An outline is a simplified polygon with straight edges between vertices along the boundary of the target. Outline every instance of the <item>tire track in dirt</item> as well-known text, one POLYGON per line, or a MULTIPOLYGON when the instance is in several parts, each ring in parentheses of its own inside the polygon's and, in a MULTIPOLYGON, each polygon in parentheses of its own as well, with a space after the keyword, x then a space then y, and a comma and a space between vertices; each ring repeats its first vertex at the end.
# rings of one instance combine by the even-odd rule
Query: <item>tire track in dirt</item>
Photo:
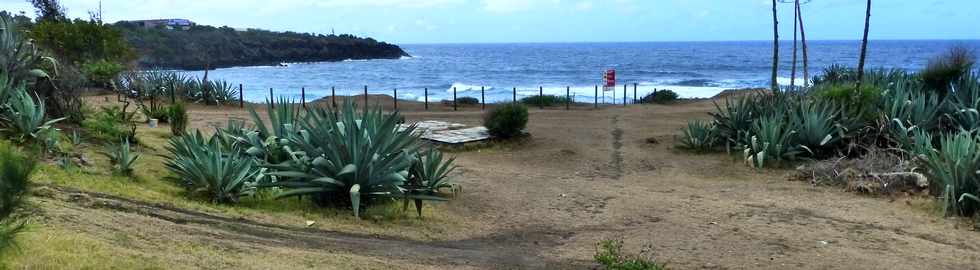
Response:
POLYGON ((80 206, 87 211, 109 211, 144 216, 174 224, 176 230, 214 240, 238 242, 250 244, 325 251, 339 250, 364 255, 403 260, 426 264, 445 266, 473 266, 490 269, 579 269, 588 267, 588 262, 550 260, 539 254, 542 246, 554 246, 562 239, 569 237, 566 233, 543 228, 532 230, 509 232, 476 238, 447 241, 423 241, 386 237, 371 236, 309 228, 302 228, 258 222, 241 218, 232 218, 186 209, 164 204, 146 202, 100 193, 82 191, 70 188, 54 186, 44 186, 41 192, 35 192, 35 197, 57 200, 80 206))
POLYGON ((623 135, 623 131, 619 124, 619 116, 617 113, 612 119, 612 126, 614 127, 611 133, 613 141, 612 142, 611 167, 612 171, 611 177, 616 180, 620 180, 624 174, 623 163, 623 154, 621 149, 623 145, 622 140, 623 135))

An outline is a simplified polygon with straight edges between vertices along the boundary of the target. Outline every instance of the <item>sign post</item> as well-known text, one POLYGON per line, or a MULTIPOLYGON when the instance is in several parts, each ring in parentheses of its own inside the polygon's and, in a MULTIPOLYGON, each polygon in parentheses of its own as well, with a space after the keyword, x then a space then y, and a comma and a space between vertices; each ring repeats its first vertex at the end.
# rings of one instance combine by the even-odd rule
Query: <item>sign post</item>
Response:
POLYGON ((604 93, 608 91, 613 93, 613 103, 615 103, 615 95, 616 77, 616 73, 615 69, 607 69, 603 74, 604 85, 603 86, 603 100, 605 96, 604 93))

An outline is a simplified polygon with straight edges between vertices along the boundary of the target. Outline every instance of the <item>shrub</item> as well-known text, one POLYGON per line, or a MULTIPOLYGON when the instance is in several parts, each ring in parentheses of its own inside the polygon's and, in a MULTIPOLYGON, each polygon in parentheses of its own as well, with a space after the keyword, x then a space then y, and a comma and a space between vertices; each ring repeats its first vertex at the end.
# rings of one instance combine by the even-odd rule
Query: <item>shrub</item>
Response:
POLYGON ((136 126, 127 119, 131 119, 131 115, 123 111, 117 107, 103 107, 101 110, 82 122, 82 126, 88 131, 89 136, 97 140, 105 142, 114 142, 126 140, 132 142, 136 142, 135 132, 136 126))
POLYGON ((162 123, 169 123, 169 121, 171 110, 171 106, 162 106, 154 104, 149 105, 151 106, 140 106, 141 111, 146 118, 146 121, 149 121, 151 119, 156 119, 162 123))
POLYGON ((166 115, 169 123, 172 135, 177 136, 181 136, 186 132, 186 128, 188 123, 188 115, 184 104, 179 102, 167 107, 166 111, 166 115))
POLYGON ((255 191, 253 184, 259 171, 252 158, 240 155, 225 149, 215 137, 206 140, 199 131, 193 134, 171 138, 167 147, 172 157, 165 164, 168 169, 176 175, 175 179, 187 188, 191 193, 203 195, 215 203, 233 203, 238 201, 241 197, 253 195, 255 191))
POLYGON ((97 86, 104 87, 108 85, 126 68, 121 64, 100 59, 101 60, 92 61, 82 64, 81 71, 85 74, 89 81, 93 83, 97 86))
POLYGON ((538 96, 532 96, 524 97, 519 102, 528 106, 549 107, 554 106, 563 105, 570 101, 567 97, 562 96, 548 95, 542 95, 538 96))
POLYGON ((35 160, 21 154, 12 146, 8 143, 4 142, 0 142, 0 252, 14 244, 14 235, 24 229, 24 224, 11 217, 16 209, 22 206, 28 193, 29 183, 30 176, 36 164, 35 160))
POLYGON ((946 53, 930 60, 925 69, 920 72, 922 79, 928 88, 932 90, 937 91, 944 96, 948 91, 953 83, 965 75, 971 72, 976 60, 974 54, 968 49, 962 46, 958 46, 952 48, 946 53))
MULTIPOLYGON (((398 113, 384 114, 380 107, 357 112, 352 102, 348 99, 342 107, 333 109, 318 108, 309 114, 306 121, 299 122, 303 130, 302 134, 292 134, 288 137, 290 161, 279 164, 264 164, 268 168, 276 171, 268 174, 279 178, 266 186, 284 188, 285 192, 278 194, 277 198, 296 196, 311 196, 317 204, 348 203, 353 209, 355 216, 359 216, 360 206, 382 198, 405 198, 404 186, 420 142, 413 125, 405 130, 397 124, 398 113)), ((416 196, 412 199, 428 199, 428 197, 416 196)))
POLYGON ((828 102, 841 109, 842 117, 853 119, 855 121, 868 123, 876 120, 879 109, 876 105, 880 104, 882 89, 871 83, 862 85, 861 89, 857 89, 856 84, 836 84, 822 85, 813 89, 817 99, 823 102, 828 102))
POLYGON ((665 90, 659 90, 649 94, 645 96, 641 99, 641 103, 649 103, 666 104, 675 102, 679 97, 679 95, 673 91, 664 89, 665 90))
POLYGON ((480 100, 474 97, 460 97, 456 99, 457 104, 460 105, 476 105, 480 104, 480 100))
POLYGON ((528 109, 524 105, 516 104, 505 104, 493 109, 486 114, 484 118, 484 124, 491 136, 507 139, 521 135, 528 122, 528 109))
POLYGON ((139 158, 141 156, 132 152, 131 149, 130 142, 124 139, 118 146, 111 147, 110 152, 106 153, 105 154, 113 165, 113 170, 120 175, 128 176, 132 176, 135 163, 139 158))
POLYGON ((693 151, 700 153, 709 152, 717 146, 719 138, 716 128, 713 123, 700 120, 695 120, 693 121, 689 121, 687 127, 682 130, 683 134, 680 140, 680 148, 693 151))
POLYGON ((605 240, 598 243, 596 249, 596 253, 594 256, 595 261, 601 265, 605 270, 661 270, 666 268, 664 266, 653 261, 648 260, 632 256, 627 256, 622 254, 622 242, 620 241, 605 240))
POLYGON ((926 151, 921 156, 931 176, 932 186, 940 189, 944 212, 947 215, 957 214, 967 216, 971 216, 980 209, 980 182, 980 176, 978 172, 980 168, 980 140, 974 133, 963 131, 955 134, 943 136, 939 142, 939 148, 931 151, 926 151))

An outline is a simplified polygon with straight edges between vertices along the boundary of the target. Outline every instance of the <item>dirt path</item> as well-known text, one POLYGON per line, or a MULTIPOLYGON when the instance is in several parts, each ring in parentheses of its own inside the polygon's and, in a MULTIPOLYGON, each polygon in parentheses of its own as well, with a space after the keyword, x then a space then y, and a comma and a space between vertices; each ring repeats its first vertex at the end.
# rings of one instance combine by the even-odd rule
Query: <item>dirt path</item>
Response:
MULTIPOLYGON (((725 154, 695 155, 672 149, 675 133, 688 119, 708 117, 705 113, 714 107, 708 102, 669 106, 634 106, 626 108, 532 111, 529 128, 533 138, 524 142, 456 153, 460 167, 455 176, 464 187, 462 197, 448 204, 449 213, 480 225, 466 227, 463 240, 426 242, 286 227, 226 218, 103 195, 60 190, 43 199, 48 218, 69 220, 77 230, 93 234, 109 231, 133 232, 114 224, 149 223, 172 229, 138 233, 146 237, 164 237, 156 234, 179 233, 185 241, 220 242, 232 249, 281 248, 291 252, 346 253, 389 260, 395 268, 410 269, 590 269, 595 242, 605 239, 624 239, 628 251, 654 257, 677 269, 976 269, 980 262, 980 233, 915 206, 919 202, 906 199, 871 198, 787 180, 787 171, 756 171, 725 154), (97 218, 108 217, 125 221, 106 223, 97 218)), ((481 113, 473 110, 466 112, 407 112, 408 120, 437 119, 478 125, 481 113)), ((211 121, 195 125, 204 126, 235 117, 246 117, 243 111, 196 110, 191 118, 211 121)))

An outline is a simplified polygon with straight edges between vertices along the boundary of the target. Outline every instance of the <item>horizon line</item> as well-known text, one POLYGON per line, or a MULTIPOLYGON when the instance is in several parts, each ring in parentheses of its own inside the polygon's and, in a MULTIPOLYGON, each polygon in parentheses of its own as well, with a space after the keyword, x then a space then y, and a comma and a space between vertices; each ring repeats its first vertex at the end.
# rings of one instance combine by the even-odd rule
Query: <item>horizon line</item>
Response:
MULTIPOLYGON (((509 44, 596 44, 653 43, 707 43, 730 42, 772 42, 772 40, 662 40, 658 41, 526 41, 504 42, 414 42, 398 43, 386 41, 388 43, 398 45, 486 45, 509 44)), ((921 39, 915 38, 909 38, 905 39, 869 39, 869 42, 880 41, 951 41, 980 42, 980 38, 968 39, 947 39, 925 38, 921 39)), ((860 42, 863 40, 857 39, 808 39, 807 42, 824 42, 828 41, 839 42, 860 42)), ((784 42, 792 43, 792 40, 780 40, 780 44, 784 42)))

